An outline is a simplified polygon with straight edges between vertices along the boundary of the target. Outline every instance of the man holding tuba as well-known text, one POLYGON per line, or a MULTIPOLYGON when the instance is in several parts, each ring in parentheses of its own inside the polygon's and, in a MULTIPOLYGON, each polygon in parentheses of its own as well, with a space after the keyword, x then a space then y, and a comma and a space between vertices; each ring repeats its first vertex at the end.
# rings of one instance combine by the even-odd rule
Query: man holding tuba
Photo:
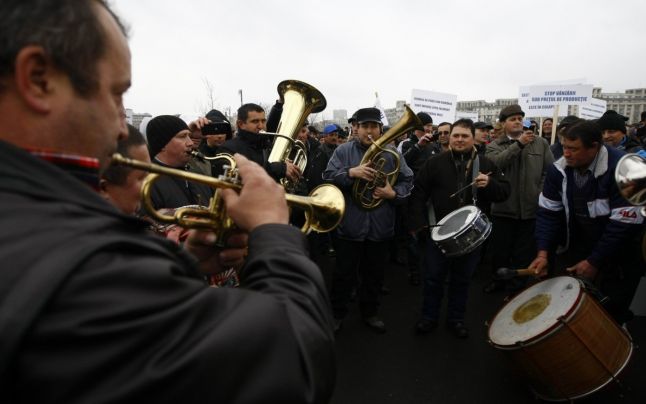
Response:
POLYGON ((346 203, 345 215, 337 230, 338 237, 336 241, 337 263, 334 273, 331 295, 332 308, 335 319, 335 330, 339 330, 343 319, 347 314, 352 288, 359 278, 358 293, 361 314, 366 325, 378 333, 382 333, 386 331, 385 322, 378 316, 379 290, 383 282, 385 264, 388 260, 388 243, 394 235, 395 215, 395 205, 404 203, 412 188, 413 174, 399 153, 389 145, 382 148, 393 152, 381 152, 366 163, 360 164, 370 146, 382 136, 381 112, 376 108, 362 108, 355 113, 358 127, 357 140, 339 145, 334 152, 323 175, 324 179, 333 183, 343 191, 346 203), (373 185, 372 198, 384 201, 373 209, 367 209, 357 202, 352 188, 357 178, 373 185), (382 183, 375 181, 380 175, 378 171, 392 172, 397 163, 395 156, 399 156, 399 173, 393 185, 387 180, 382 183))
MULTIPOLYGON (((297 182, 301 175, 299 169, 289 161, 281 162, 267 163, 267 157, 269 154, 272 138, 259 133, 266 130, 267 122, 265 111, 260 105, 249 103, 241 106, 237 112, 237 136, 232 139, 228 140, 220 147, 219 152, 231 154, 239 153, 251 160, 264 167, 271 177, 277 180, 287 177, 291 181, 297 182)), ((218 170, 214 164, 213 176, 217 176, 223 172, 222 167, 218 170)))

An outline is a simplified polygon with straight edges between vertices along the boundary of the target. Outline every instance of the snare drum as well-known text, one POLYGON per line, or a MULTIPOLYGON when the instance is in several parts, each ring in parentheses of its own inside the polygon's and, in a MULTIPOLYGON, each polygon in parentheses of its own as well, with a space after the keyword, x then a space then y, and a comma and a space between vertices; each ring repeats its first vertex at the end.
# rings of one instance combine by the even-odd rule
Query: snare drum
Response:
POLYGON ((456 257, 467 254, 473 251, 483 243, 491 233, 491 223, 484 213, 477 207, 473 205, 467 205, 450 213, 440 220, 436 227, 434 227, 431 233, 431 238, 446 257, 456 257))
POLYGON ((562 276, 543 281, 523 291, 505 305, 496 315, 490 325, 488 333, 489 341, 493 346, 507 353, 525 376, 537 396, 548 401, 560 401, 571 400, 589 395, 616 379, 631 357, 633 346, 630 336, 611 319, 605 311, 586 291, 579 280, 572 277, 562 276))

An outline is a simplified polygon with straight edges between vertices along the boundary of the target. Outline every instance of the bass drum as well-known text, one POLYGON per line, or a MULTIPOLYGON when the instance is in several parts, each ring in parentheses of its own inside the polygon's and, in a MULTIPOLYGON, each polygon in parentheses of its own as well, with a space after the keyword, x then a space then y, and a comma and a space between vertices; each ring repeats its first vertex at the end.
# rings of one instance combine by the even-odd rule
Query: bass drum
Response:
POLYGON ((491 322, 488 332, 489 341, 494 347, 507 353, 525 376, 537 396, 547 401, 565 401, 584 397, 615 381, 630 359, 633 349, 632 341, 628 333, 614 322, 596 300, 590 296, 580 281, 573 277, 561 276, 540 282, 523 291, 510 301, 499 311, 491 322))
POLYGON ((431 233, 431 238, 446 257, 456 257, 467 254, 473 251, 483 243, 491 233, 492 228, 491 223, 485 214, 477 207, 473 205, 468 205, 455 210, 441 219, 431 233))

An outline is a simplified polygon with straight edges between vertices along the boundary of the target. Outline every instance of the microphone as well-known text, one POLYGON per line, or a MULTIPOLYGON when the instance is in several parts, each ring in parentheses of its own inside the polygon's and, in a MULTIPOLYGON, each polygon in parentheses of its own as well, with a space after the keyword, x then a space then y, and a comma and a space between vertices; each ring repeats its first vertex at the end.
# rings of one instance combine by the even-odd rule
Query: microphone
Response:
POLYGON ((496 270, 496 278, 500 280, 506 280, 511 279, 517 277, 527 276, 531 276, 535 275, 534 270, 530 269, 519 269, 515 270, 505 267, 501 267, 496 270))

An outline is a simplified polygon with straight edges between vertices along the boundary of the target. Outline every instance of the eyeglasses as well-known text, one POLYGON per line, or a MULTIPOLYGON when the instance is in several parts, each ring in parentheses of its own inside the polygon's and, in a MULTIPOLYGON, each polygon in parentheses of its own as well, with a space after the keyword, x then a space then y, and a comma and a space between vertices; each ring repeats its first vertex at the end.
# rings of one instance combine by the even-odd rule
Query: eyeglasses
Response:
POLYGON ((448 135, 451 133, 448 131, 438 131, 438 133, 437 131, 438 135, 448 135))

